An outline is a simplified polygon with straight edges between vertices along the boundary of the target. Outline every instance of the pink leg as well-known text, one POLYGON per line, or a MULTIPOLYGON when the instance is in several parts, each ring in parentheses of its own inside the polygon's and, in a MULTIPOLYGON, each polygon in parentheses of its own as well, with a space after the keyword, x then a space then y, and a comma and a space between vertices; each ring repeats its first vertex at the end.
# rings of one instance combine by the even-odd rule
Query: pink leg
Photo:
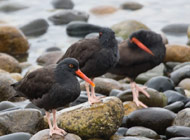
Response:
POLYGON ((48 112, 46 112, 46 116, 47 118, 50 131, 49 130, 49 135, 52 136, 53 132, 52 134, 53 130, 53 129, 50 118, 50 113, 48 112))
POLYGON ((139 92, 141 92, 146 96, 149 98, 150 96, 144 89, 138 86, 137 85, 134 81, 131 81, 131 87, 133 96, 133 100, 136 104, 137 106, 141 106, 145 108, 147 108, 147 106, 140 101, 139 102, 138 96, 139 98, 139 92))

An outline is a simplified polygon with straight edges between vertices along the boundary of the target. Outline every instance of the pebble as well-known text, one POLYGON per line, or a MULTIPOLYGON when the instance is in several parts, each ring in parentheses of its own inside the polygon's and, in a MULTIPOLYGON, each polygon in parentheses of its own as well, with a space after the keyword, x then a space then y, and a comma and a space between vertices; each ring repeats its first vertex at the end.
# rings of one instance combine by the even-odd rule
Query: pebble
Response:
POLYGON ((42 35, 47 32, 49 25, 45 19, 38 19, 34 20, 20 27, 20 29, 24 34, 26 36, 30 36, 34 37, 42 35))
POLYGON ((116 133, 114 134, 117 135, 124 136, 126 133, 128 129, 124 127, 119 127, 116 133))
POLYGON ((185 104, 185 108, 190 108, 190 101, 185 104))
POLYGON ((89 17, 90 16, 86 13, 81 11, 73 10, 62 10, 64 11, 60 11, 49 17, 48 19, 56 25, 60 25, 67 24, 73 21, 87 21, 89 17))
POLYGON ((0 140, 29 140, 30 139, 32 135, 28 133, 22 132, 15 132, 17 133, 7 134, 9 135, 0 136, 0 140))
POLYGON ((186 108, 184 109, 179 112, 178 113, 173 123, 173 125, 178 126, 183 126, 190 127, 190 120, 189 122, 190 114, 190 108, 186 108))
POLYGON ((175 102, 170 104, 164 107, 164 108, 169 110, 175 113, 177 113, 184 108, 184 103, 181 101, 177 101, 175 102))
POLYGON ((170 126, 172 127, 168 127, 166 130, 166 136, 169 140, 169 138, 178 137, 190 137, 190 128, 189 127, 179 126, 170 126))
POLYGON ((180 87, 187 90, 190 90, 190 78, 186 78, 182 80, 181 80, 179 84, 177 85, 180 87))
POLYGON ((71 0, 53 0, 52 3, 53 7, 57 9, 73 9, 74 5, 73 1, 71 0))
POLYGON ((84 22, 78 21, 74 21, 72 22, 71 22, 67 25, 66 30, 67 34, 70 36, 83 37, 90 33, 99 32, 99 31, 101 27, 96 25, 91 24, 84 22))
POLYGON ((133 112, 134 111, 139 109, 142 107, 138 107, 134 102, 130 101, 127 101, 123 103, 124 111, 124 115, 126 116, 133 112))
POLYGON ((122 9, 129 10, 138 10, 143 8, 143 5, 139 3, 135 2, 126 2, 122 4, 121 7, 122 9))
POLYGON ((180 63, 181 62, 178 63, 177 61, 175 68, 174 66, 173 71, 177 70, 185 66, 186 66, 190 65, 190 62, 186 62, 180 63))
POLYGON ((117 10, 118 9, 112 6, 97 6, 99 7, 95 7, 90 10, 91 12, 92 13, 98 15, 112 14, 116 12, 117 10))
POLYGON ((142 109, 135 111, 130 114, 129 115, 126 121, 127 128, 128 128, 136 126, 142 126, 151 129, 155 131, 159 134, 165 134, 165 131, 167 127, 171 126, 176 116, 175 113, 172 112, 168 110, 161 108, 152 107, 150 108, 142 109))
POLYGON ((152 88, 160 92, 164 92, 165 91, 174 89, 175 86, 173 81, 167 77, 163 76, 156 76, 158 77, 154 77, 147 81, 145 84, 147 87, 152 88))
POLYGON ((5 4, 0 7, 0 11, 7 13, 15 12, 21 10, 28 8, 27 6, 17 3, 8 3, 10 4, 5 4))
POLYGON ((44 51, 47 52, 60 51, 62 50, 58 47, 51 47, 49 48, 48 48, 44 51))

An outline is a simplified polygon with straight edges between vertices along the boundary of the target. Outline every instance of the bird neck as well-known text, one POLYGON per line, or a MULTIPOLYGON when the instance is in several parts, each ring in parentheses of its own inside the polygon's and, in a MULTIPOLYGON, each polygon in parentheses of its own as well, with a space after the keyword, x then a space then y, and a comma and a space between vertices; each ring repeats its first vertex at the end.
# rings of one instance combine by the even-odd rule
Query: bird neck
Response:
POLYGON ((104 39, 106 38, 100 38, 100 43, 103 47, 108 48, 113 48, 117 46, 117 40, 116 42, 115 36, 113 36, 109 38, 104 39))

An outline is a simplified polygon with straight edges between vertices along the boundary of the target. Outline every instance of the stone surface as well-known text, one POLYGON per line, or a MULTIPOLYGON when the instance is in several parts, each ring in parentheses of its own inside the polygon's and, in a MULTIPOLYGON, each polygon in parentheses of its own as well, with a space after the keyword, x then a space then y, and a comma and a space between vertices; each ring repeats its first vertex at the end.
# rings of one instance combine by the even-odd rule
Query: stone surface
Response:
POLYGON ((189 65, 182 67, 174 71, 170 74, 170 76, 172 80, 173 82, 174 80, 175 85, 178 85, 180 81, 186 78, 190 78, 190 65, 189 65))
POLYGON ((126 121, 126 124, 128 128, 135 126, 142 126, 148 128, 149 128, 155 131, 159 134, 164 134, 167 127, 171 126, 173 121, 176 116, 174 113, 168 110, 161 108, 146 108, 148 109, 143 109, 135 111, 130 114, 129 115, 126 121))
POLYGON ((186 78, 182 80, 181 80, 179 84, 177 85, 180 87, 184 89, 190 90, 190 78, 186 78))
POLYGON ((190 137, 177 137, 169 139, 170 140, 190 140, 190 137))
POLYGON ((174 137, 190 137, 190 128, 189 127, 179 126, 170 126, 172 127, 168 127, 166 130, 166 135, 168 139, 174 137))
POLYGON ((0 111, 11 108, 12 108, 17 106, 11 102, 7 101, 4 101, 0 102, 0 111))
POLYGON ((175 113, 176 113, 183 109, 184 107, 184 103, 181 101, 177 101, 173 103, 171 103, 171 104, 164 107, 164 108, 174 112, 175 113))
POLYGON ((25 9, 28 7, 18 3, 8 3, 10 4, 5 4, 1 6, 0 7, 0 11, 7 13, 15 12, 20 10, 25 9))
POLYGON ((50 51, 52 52, 47 52, 39 56, 37 59, 38 64, 41 65, 46 66, 52 64, 56 64, 56 63, 64 54, 64 52, 58 51, 50 51))
MULTIPOLYGON (((167 98, 164 94, 153 89, 148 88, 148 89, 145 90, 149 93, 150 97, 150 98, 145 97, 145 95, 144 94, 140 94, 139 96, 139 100, 143 102, 145 104, 150 107, 163 107, 167 105, 167 98)), ((117 95, 117 97, 121 99, 123 101, 131 101, 133 100, 132 96, 132 92, 130 88, 129 90, 126 90, 117 95)))
POLYGON ((144 6, 142 4, 135 2, 126 2, 122 4, 121 7, 122 9, 131 10, 138 10, 142 8, 144 6))
POLYGON ((73 9, 74 5, 75 4, 71 1, 73 0, 53 0, 52 2, 52 6, 53 4, 54 8, 61 9, 73 9))
POLYGON ((23 110, 18 110, 6 112, 1 113, 0 116, 0 134, 3 135, 16 132, 27 132, 33 134, 37 132, 41 126, 38 126, 43 119, 43 117, 38 110, 32 109, 25 109, 23 110))
POLYGON ((7 134, 9 135, 0 136, 0 140, 29 140, 30 139, 32 135, 28 133, 20 132, 16 132, 18 133, 7 134))
MULTIPOLYGON (((95 87, 95 91, 98 93, 102 93, 100 94, 106 95, 108 96, 112 89, 123 89, 122 83, 121 85, 118 81, 111 79, 107 78, 103 78, 99 77, 97 78, 96 79, 95 77, 94 82, 96 86, 95 87)), ((85 90, 85 84, 83 81, 81 84, 81 90, 85 90)))
POLYGON ((10 73, 10 75, 14 80, 19 81, 24 77, 19 73, 10 73))
POLYGON ((131 34, 136 31, 142 29, 149 30, 149 28, 145 25, 140 22, 139 22, 135 20, 125 20, 127 21, 123 21, 112 26, 111 28, 115 31, 117 37, 118 36, 119 36, 123 38, 124 40, 128 38, 130 34, 131 34))
POLYGON ((64 11, 60 11, 49 17, 48 19, 54 23, 56 25, 68 24, 69 23, 72 21, 87 21, 89 17, 90 16, 86 13, 81 11, 73 10, 62 10, 64 11))
POLYGON ((156 76, 158 77, 154 77, 147 81, 145 84, 147 87, 152 88, 158 91, 163 92, 165 91, 174 89, 174 82, 170 79, 168 77, 162 76, 156 76))
MULTIPOLYGON (((186 62, 180 63, 181 62, 176 62, 176 64, 173 68, 173 71, 175 71, 185 66, 190 66, 190 62, 186 62)), ((175 62, 174 61, 174 63, 175 63, 175 62)))
POLYGON ((162 31, 167 34, 172 35, 186 35, 189 24, 169 24, 171 25, 166 25, 166 26, 162 28, 162 31))
POLYGON ((65 129, 68 133, 73 133, 80 136, 83 139, 91 138, 92 136, 96 138, 107 138, 111 136, 111 135, 115 133, 121 124, 124 113, 124 111, 122 103, 118 98, 114 97, 106 97, 108 98, 104 98, 102 103, 92 104, 94 105, 89 106, 89 104, 87 103, 82 104, 66 109, 61 110, 59 113, 57 118, 58 124, 61 128, 65 129))
POLYGON ((91 12, 92 13, 98 15, 111 14, 117 11, 117 8, 116 8, 112 6, 97 6, 99 7, 95 7, 90 10, 91 12))
POLYGON ((20 73, 21 71, 21 67, 19 66, 19 62, 13 57, 9 55, 4 53, 0 53, 0 68, 6 71, 11 72, 16 72, 20 73))
POLYGON ((35 20, 34 20, 26 24, 21 27, 20 28, 21 31, 27 36, 35 36, 33 37, 41 35, 47 32, 49 25, 45 19, 37 19, 35 20))
POLYGON ((136 127, 132 127, 128 129, 125 135, 128 136, 140 136, 149 138, 154 139, 159 139, 160 137, 156 132, 148 128, 138 126, 136 127))
POLYGON ((190 108, 185 108, 187 109, 184 109, 179 112, 178 113, 174 121, 173 125, 180 126, 185 126, 190 127, 190 108))
POLYGON ((128 129, 124 127, 119 127, 119 128, 115 134, 117 135, 124 136, 126 133, 128 129))
POLYGON ((75 21, 71 22, 67 25, 66 30, 67 34, 70 36, 83 37, 90 33, 96 32, 100 32, 99 31, 101 27, 96 25, 91 24, 84 22, 78 21, 75 21))
POLYGON ((56 51, 60 51, 62 50, 58 47, 50 47, 46 49, 45 52, 51 52, 56 51))
POLYGON ((45 130, 40 131, 34 135, 32 136, 30 140, 82 140, 80 137, 74 134, 68 133, 65 137, 58 135, 52 135, 52 137, 49 136, 49 129, 45 129, 45 130))
POLYGON ((124 111, 124 115, 126 116, 133 112, 134 111, 139 109, 141 107, 137 107, 137 106, 134 102, 130 101, 127 101, 123 103, 124 111))
POLYGON ((166 44, 166 53, 165 60, 163 61, 167 62, 171 61, 176 62, 185 62, 190 61, 190 54, 189 56, 190 52, 190 47, 183 45, 168 44, 167 46, 166 44))
POLYGON ((7 53, 16 57, 17 55, 17 57, 21 55, 25 56, 26 55, 29 48, 29 46, 28 42, 24 36, 21 32, 21 31, 14 27, 10 26, 0 26, 0 52, 2 52, 7 53))

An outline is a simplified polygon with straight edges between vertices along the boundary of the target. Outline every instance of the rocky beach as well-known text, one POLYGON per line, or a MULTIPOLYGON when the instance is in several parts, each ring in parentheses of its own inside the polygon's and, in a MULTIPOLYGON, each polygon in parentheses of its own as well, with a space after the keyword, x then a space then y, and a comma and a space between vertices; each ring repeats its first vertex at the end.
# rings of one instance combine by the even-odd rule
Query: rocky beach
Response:
POLYGON ((140 1, 106 0, 97 1, 83 0, 34 0, 30 1, 18 0, 0 0, 0 102, 0 140, 168 140, 190 140, 190 35, 190 20, 188 12, 190 5, 189 0, 172 1, 144 0, 140 1), (129 38, 130 34, 141 29, 150 30, 161 34, 163 42, 166 48, 166 53, 164 61, 159 65, 148 71, 139 75, 135 80, 139 86, 147 86, 146 91, 150 94, 150 99, 140 93, 139 98, 149 108, 138 107, 133 101, 129 78, 108 73, 94 79, 96 95, 104 97, 100 103, 89 105, 84 81, 80 80, 81 94, 75 101, 59 109, 57 116, 58 126, 69 133, 64 137, 57 135, 49 136, 49 132, 47 120, 45 116, 45 110, 37 107, 24 97, 13 97, 16 91, 10 85, 20 80, 29 73, 41 67, 56 63, 62 57, 69 46, 79 40, 85 38, 92 38, 98 35, 95 31, 102 27, 110 27, 115 33, 118 44, 119 43, 129 38))

